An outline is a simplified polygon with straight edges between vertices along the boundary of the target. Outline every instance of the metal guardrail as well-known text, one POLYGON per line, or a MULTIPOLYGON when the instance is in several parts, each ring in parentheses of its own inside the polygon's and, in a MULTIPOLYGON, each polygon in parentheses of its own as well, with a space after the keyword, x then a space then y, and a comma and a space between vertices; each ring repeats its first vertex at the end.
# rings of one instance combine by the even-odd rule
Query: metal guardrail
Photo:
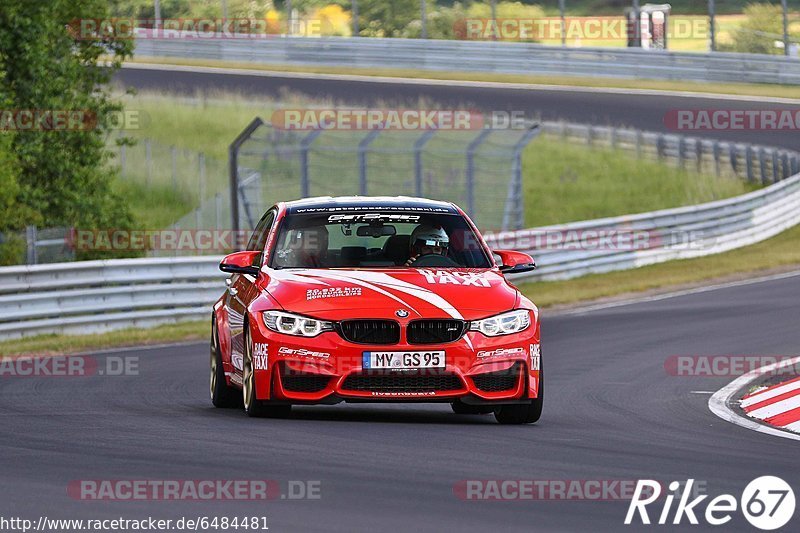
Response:
POLYGON ((695 53, 617 48, 575 48, 547 46, 529 43, 478 41, 328 37, 321 38, 278 37, 267 39, 139 39, 136 44, 136 56, 141 57, 169 57, 238 62, 251 62, 274 65, 310 65, 352 68, 386 68, 388 58, 392 68, 449 71, 464 71, 505 74, 538 74, 705 81, 710 82, 745 82, 787 84, 800 84, 800 60, 781 56, 733 53, 695 53))
MULTIPOLYGON (((191 319, 203 320, 209 316, 211 303, 224 291, 223 276, 217 267, 220 257, 157 258, 82 262, 0 268, 0 338, 13 338, 51 332, 88 333, 128 327, 142 327, 191 319)), ((714 254, 764 240, 800 222, 800 178, 799 174, 760 190, 730 199, 692 206, 633 215, 487 235, 487 242, 495 248, 513 247, 527 251, 535 256, 540 267, 537 271, 517 278, 562 279, 588 274, 633 268, 662 261, 714 254), (597 246, 598 236, 604 233, 639 236, 640 247, 597 246), (549 246, 547 238, 553 234, 559 238, 559 246, 549 246), (562 246, 565 236, 574 235, 567 246, 562 246)))

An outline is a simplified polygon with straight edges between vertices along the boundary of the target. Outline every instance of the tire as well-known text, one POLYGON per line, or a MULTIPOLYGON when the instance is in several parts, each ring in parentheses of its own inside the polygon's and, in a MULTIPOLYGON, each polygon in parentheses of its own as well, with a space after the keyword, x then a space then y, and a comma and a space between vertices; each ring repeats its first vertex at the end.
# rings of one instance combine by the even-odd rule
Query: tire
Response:
POLYGON ((242 392, 241 399, 245 412, 249 417, 260 418, 285 418, 289 416, 291 411, 291 405, 273 405, 267 401, 255 399, 256 377, 253 370, 252 355, 252 347, 249 332, 245 319, 244 338, 243 340, 244 348, 242 376, 242 392))
POLYGON ((451 408, 455 414, 464 415, 479 415, 492 413, 495 409, 490 406, 484 406, 470 405, 457 400, 451 403, 451 408))
POLYGON ((213 405, 218 408, 235 408, 241 406, 241 396, 236 389, 229 386, 226 381, 219 345, 219 340, 216 322, 212 317, 212 329, 210 345, 210 378, 209 380, 211 400, 213 405))
POLYGON ((500 406, 495 412, 495 417, 498 423, 503 424, 531 424, 537 422, 541 416, 543 407, 544 391, 544 378, 542 370, 538 397, 525 404, 500 406))

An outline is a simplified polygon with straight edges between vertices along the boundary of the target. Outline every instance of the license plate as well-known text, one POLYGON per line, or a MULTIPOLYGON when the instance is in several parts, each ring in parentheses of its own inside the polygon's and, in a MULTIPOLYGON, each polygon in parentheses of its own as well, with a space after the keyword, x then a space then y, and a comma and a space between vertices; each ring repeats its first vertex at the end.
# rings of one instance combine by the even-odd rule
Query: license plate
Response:
POLYGON ((445 368, 445 351, 426 351, 424 352, 364 352, 362 365, 364 369, 405 369, 428 368, 445 368))

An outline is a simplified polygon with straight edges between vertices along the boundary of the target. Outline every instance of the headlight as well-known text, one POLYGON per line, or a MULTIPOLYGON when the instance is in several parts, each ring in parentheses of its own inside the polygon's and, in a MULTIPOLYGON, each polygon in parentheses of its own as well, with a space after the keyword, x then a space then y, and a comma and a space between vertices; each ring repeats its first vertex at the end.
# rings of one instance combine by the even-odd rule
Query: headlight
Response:
POLYGON ((265 311, 263 314, 266 326, 271 330, 282 334, 309 337, 314 337, 325 331, 333 331, 333 323, 327 321, 323 321, 283 312, 277 311, 265 311))
POLYGON ((491 337, 511 334, 520 332, 528 328, 530 324, 530 312, 527 310, 517 310, 505 313, 484 319, 470 322, 470 330, 480 332, 487 336, 491 337))

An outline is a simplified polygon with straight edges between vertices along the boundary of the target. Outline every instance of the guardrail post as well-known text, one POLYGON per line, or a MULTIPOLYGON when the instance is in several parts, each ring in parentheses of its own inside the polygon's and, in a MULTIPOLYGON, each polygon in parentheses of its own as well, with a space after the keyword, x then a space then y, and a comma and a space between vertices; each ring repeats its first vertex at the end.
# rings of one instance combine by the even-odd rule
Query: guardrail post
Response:
POLYGON ((751 146, 747 145, 745 149, 746 169, 746 175, 748 182, 752 182, 756 180, 753 173, 753 150, 751 146))
POLYGON ((29 265, 33 265, 37 264, 37 251, 36 247, 37 235, 37 227, 34 225, 30 225, 26 227, 26 238, 27 252, 26 263, 29 265))
POLYGON ((588 125, 586 132, 586 141, 587 145, 592 146, 593 142, 593 127, 592 125, 588 125))
POLYGON ((788 153, 784 151, 782 155, 781 162, 782 175, 782 179, 786 179, 790 176, 789 161, 788 153))
POLYGON ((611 127, 610 130, 610 146, 613 150, 617 148, 617 131, 615 127, 611 127))
POLYGON ((735 144, 731 143, 728 145, 729 153, 729 157, 730 165, 733 171, 735 176, 738 176, 738 152, 735 144))
POLYGON ((491 129, 486 128, 474 139, 469 144, 466 151, 466 175, 467 197, 467 214, 474 219, 475 213, 475 180, 474 155, 476 151, 492 131, 491 129))
POLYGON ((697 172, 701 172, 703 167, 704 149, 703 141, 700 139, 695 140, 695 146, 696 168, 697 172))
POLYGON ((685 157, 684 150, 685 152, 684 139, 682 136, 677 136, 677 149, 678 167, 682 169, 685 167, 685 157))
POLYGON ((713 146, 713 153, 714 163, 715 174, 718 178, 721 172, 720 165, 720 146, 718 141, 714 141, 713 146))
POLYGON ((636 130, 636 155, 638 159, 642 159, 643 132, 640 130, 636 130))
POLYGON ((772 151, 772 182, 775 183, 780 181, 779 164, 779 158, 777 149, 773 148, 772 151))
POLYGON ((567 125, 565 121, 564 120, 560 120, 560 134, 562 139, 566 139, 567 137, 567 125))
POLYGON ((799 173, 800 173, 800 162, 798 158, 798 154, 796 153, 795 152, 792 156, 791 161, 791 175, 795 175, 799 173))
POLYGON ((382 131, 378 129, 374 129, 367 134, 359 143, 358 147, 359 165, 359 194, 365 196, 368 194, 367 170, 367 152, 369 146, 382 131))
POLYGON ((423 174, 422 151, 424 147, 431 138, 435 134, 436 130, 428 130, 421 135, 415 142, 413 146, 414 160, 414 172, 415 194, 418 198, 423 196, 423 174))
POLYGON ((301 140, 300 145, 300 150, 299 154, 300 158, 300 166, 301 174, 300 178, 301 182, 301 196, 305 198, 310 196, 310 184, 308 158, 308 154, 311 146, 315 139, 321 134, 323 130, 319 129, 312 131, 301 140))
POLYGON ((766 185, 768 182, 768 175, 766 167, 767 159, 765 150, 762 146, 759 150, 759 165, 760 179, 763 185, 766 185))
POLYGON ((663 134, 658 134, 656 140, 656 146, 657 156, 659 160, 663 159, 665 156, 665 139, 663 134))

